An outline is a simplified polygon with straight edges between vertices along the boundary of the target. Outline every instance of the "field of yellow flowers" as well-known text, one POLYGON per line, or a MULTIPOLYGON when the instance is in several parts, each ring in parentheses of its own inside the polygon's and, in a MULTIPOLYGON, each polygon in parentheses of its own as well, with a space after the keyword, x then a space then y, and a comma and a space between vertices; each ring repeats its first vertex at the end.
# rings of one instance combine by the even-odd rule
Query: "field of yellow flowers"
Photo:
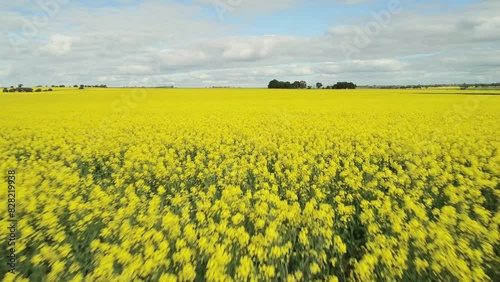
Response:
POLYGON ((347 91, 219 89, 87 89, 83 90, 58 90, 48 94, 0 94, 0 164, 2 176, 0 183, 1 244, 2 254, 15 247, 16 263, 13 272, 6 255, 1 256, 0 277, 7 281, 355 281, 500 281, 500 96, 474 94, 500 94, 453 90, 363 90, 347 91), (9 192, 15 192, 15 245, 9 246, 8 197, 9 192), (15 180, 9 181, 9 171, 15 171, 15 180))

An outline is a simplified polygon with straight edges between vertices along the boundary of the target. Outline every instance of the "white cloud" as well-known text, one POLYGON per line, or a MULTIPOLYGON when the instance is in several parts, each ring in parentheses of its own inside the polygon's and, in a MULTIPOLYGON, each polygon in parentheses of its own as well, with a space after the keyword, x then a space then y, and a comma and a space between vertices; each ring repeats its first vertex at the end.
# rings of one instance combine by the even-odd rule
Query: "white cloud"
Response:
MULTIPOLYGON (((270 79, 293 80, 305 79, 310 84, 320 81, 327 85, 338 80, 351 80, 359 84, 466 82, 472 77, 485 77, 500 73, 500 66, 494 62, 500 61, 500 19, 496 11, 500 10, 500 1, 478 1, 459 10, 449 11, 419 4, 393 16, 389 24, 350 60, 345 57, 339 47, 342 43, 351 42, 356 35, 355 27, 362 28, 373 19, 368 10, 365 17, 352 18, 352 24, 336 23, 324 28, 325 36, 275 35, 250 36, 237 25, 222 21, 212 15, 207 15, 207 0, 194 0, 201 5, 182 5, 177 2, 154 0, 120 7, 89 8, 75 2, 60 7, 60 12, 52 18, 31 37, 22 35, 23 18, 11 8, 0 11, 3 29, 0 33, 0 63, 7 67, 0 70, 0 82, 10 85, 19 83, 32 84, 86 84, 103 83, 113 85, 142 85, 212 86, 210 83, 265 87, 270 79), (9 44, 9 35, 20 36, 22 44, 15 49, 9 44), (460 12, 467 12, 467 18, 460 12)), ((244 0, 229 13, 234 18, 265 14, 295 7, 306 1, 294 0, 262 1, 244 0)), ((365 1, 341 1, 347 5, 365 1)))
POLYGON ((119 74, 132 75, 145 75, 149 74, 153 72, 153 70, 151 66, 139 65, 125 65, 117 67, 117 70, 119 74))
POLYGON ((8 65, 8 66, 1 68, 0 69, 0 76, 9 76, 12 72, 12 65, 8 65))
POLYGON ((63 55, 71 51, 72 45, 72 44, 76 39, 71 37, 58 34, 51 36, 50 41, 48 44, 46 44, 40 48, 42 52, 42 53, 46 53, 52 55, 63 55))
POLYGON ((247 16, 257 14, 269 13, 273 12, 292 8, 301 3, 306 2, 303 0, 275 0, 271 1, 265 0, 193 0, 194 4, 195 3, 206 5, 212 8, 214 12, 219 18, 219 20, 224 20, 228 16, 247 16))
POLYGON ((251 61, 265 58, 271 55, 272 52, 279 42, 275 36, 264 36, 260 37, 246 37, 234 38, 223 41, 225 46, 222 55, 222 59, 226 60, 245 61, 251 61))
POLYGON ((171 49, 167 50, 158 52, 159 61, 161 65, 169 67, 195 67, 199 65, 209 61, 211 58, 210 54, 207 53, 203 50, 191 49, 193 50, 177 49, 171 49))

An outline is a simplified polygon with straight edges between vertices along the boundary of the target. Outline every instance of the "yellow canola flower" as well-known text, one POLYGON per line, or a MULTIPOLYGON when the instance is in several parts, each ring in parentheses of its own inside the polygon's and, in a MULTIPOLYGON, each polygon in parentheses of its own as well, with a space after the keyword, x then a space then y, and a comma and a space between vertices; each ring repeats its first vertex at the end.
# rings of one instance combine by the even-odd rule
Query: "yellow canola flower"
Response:
MULTIPOLYGON (((191 281, 199 279, 210 281, 369 281, 378 280, 485 281, 494 280, 500 261, 495 251, 500 239, 500 215, 498 210, 500 173, 500 95, 458 95, 477 94, 474 90, 418 89, 330 91, 247 89, 165 89, 89 88, 77 95, 70 89, 60 88, 54 93, 0 94, 0 167, 5 176, 0 178, 0 198, 8 200, 8 172, 15 169, 16 214, 19 218, 15 246, 18 263, 16 277, 8 273, 0 278, 6 281, 72 281, 191 281)), ((9 215, 8 205, 0 205, 0 214, 9 215)), ((499 90, 480 90, 493 94, 500 94, 499 90)), ((8 246, 8 236, 4 236, 3 245, 8 246)))

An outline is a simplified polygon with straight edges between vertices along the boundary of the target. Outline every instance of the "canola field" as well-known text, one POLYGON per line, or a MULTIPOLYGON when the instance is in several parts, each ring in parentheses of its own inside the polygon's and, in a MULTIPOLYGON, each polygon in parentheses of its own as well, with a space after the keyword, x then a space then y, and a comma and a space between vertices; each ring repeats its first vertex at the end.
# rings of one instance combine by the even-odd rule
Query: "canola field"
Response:
POLYGON ((7 255, 2 255, 0 277, 5 281, 500 281, 500 96, 474 94, 500 94, 500 91, 418 90, 358 90, 352 91, 224 89, 111 89, 59 90, 50 93, 0 94, 0 199, 1 229, 0 242, 3 254, 15 247, 15 271, 10 271, 7 255), (17 221, 15 245, 9 247, 8 196, 15 188, 15 217, 17 221), (8 173, 15 169, 15 180, 9 182, 8 173))

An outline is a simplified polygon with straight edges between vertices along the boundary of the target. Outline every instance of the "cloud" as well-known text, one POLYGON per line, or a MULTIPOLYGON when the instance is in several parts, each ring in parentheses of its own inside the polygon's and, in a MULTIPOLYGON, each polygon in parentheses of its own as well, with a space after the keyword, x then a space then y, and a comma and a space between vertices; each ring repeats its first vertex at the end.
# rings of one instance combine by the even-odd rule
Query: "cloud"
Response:
POLYGON ((218 16, 219 20, 224 20, 226 16, 231 16, 235 17, 242 16, 249 16, 257 14, 267 14, 278 11, 290 9, 306 1, 302 0, 275 0, 271 1, 263 0, 192 0, 196 4, 205 5, 212 8, 214 13, 218 16))
MULTIPOLYGON (((306 35, 291 32, 287 34, 270 34, 264 29, 254 34, 236 23, 239 16, 252 22, 259 20, 261 15, 276 15, 276 20, 282 20, 281 11, 304 8, 305 1, 295 0, 261 1, 242 1, 228 13, 231 17, 221 22, 214 13, 212 2, 205 0, 195 0, 193 6, 173 1, 129 1, 122 3, 110 0, 85 6, 82 2, 71 2, 61 6, 57 15, 50 17, 45 25, 39 26, 32 37, 23 33, 23 27, 32 15, 42 15, 45 11, 36 5, 31 5, 31 10, 22 10, 20 5, 10 3, 0 8, 3 29, 0 33, 0 63, 5 67, 0 70, 0 82, 9 85, 23 83, 27 85, 50 84, 88 84, 103 83, 111 85, 171 85, 193 87, 210 86, 214 83, 250 87, 265 87, 270 79, 291 80, 306 80, 310 85, 320 81, 327 85, 344 79, 360 84, 449 83, 462 83, 500 73, 500 67, 494 63, 500 61, 500 18, 496 13, 500 8, 499 1, 476 1, 472 4, 451 9, 451 4, 419 2, 412 6, 406 6, 400 14, 392 15, 389 23, 382 26, 378 34, 369 38, 369 43, 349 58, 345 57, 341 48, 342 44, 352 44, 357 32, 376 20, 371 13, 373 7, 371 1, 336 1, 344 5, 354 4, 346 11, 352 14, 348 22, 342 22, 333 17, 327 21, 330 25, 307 27, 317 35, 306 35), (19 46, 12 46, 11 38, 18 38, 19 46), (319 36, 317 30, 325 31, 319 36)), ((305 26, 309 24, 309 18, 294 19, 305 26)))
POLYGON ((41 49, 42 53, 46 53, 50 55, 54 55, 58 56, 63 55, 71 51, 73 41, 77 40, 76 39, 69 36, 66 36, 57 34, 52 36, 51 35, 50 41, 49 43, 41 47, 41 49))
POLYGON ((118 73, 122 75, 145 75, 149 74, 153 72, 153 70, 151 66, 141 65, 121 65, 123 66, 118 66, 117 69, 118 73))

